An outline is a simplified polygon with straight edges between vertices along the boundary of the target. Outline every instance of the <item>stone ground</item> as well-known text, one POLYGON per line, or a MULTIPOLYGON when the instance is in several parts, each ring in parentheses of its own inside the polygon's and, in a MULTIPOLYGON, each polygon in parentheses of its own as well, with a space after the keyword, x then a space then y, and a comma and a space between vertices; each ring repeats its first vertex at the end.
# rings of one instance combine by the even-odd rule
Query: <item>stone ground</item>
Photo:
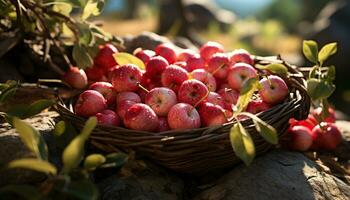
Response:
MULTIPOLYGON (((350 145, 350 122, 338 121, 338 126, 342 129, 344 140, 343 144, 331 154, 320 154, 320 159, 316 159, 313 153, 307 153, 289 152, 277 149, 257 158, 250 167, 240 164, 224 175, 198 178, 176 174, 156 165, 149 161, 131 160, 120 171, 104 172, 98 171, 93 175, 100 190, 100 199, 106 200, 119 199, 145 199, 149 200, 158 199, 192 199, 199 200, 266 199, 314 199, 318 200, 333 199, 345 200, 350 198, 350 179, 349 175, 350 145), (334 156, 338 158, 339 163, 333 160, 334 156)), ((17 133, 6 123, 0 123, 0 187, 11 184, 36 184, 46 179, 43 175, 26 170, 9 170, 3 166, 8 162, 17 158, 32 156, 30 152, 24 147, 17 133)), ((27 120, 43 134, 48 144, 52 162, 59 164, 59 158, 52 133, 54 120, 59 116, 54 112, 45 112, 27 120)))

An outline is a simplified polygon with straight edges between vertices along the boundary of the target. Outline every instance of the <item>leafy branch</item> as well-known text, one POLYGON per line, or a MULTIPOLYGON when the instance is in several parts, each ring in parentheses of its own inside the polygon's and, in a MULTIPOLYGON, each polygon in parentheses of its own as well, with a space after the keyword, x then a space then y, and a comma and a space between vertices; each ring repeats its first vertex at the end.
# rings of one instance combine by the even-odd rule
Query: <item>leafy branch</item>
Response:
POLYGON ((314 64, 309 73, 307 83, 307 91, 312 100, 314 107, 321 107, 322 111, 321 118, 316 120, 320 121, 319 122, 323 121, 325 117, 329 115, 328 110, 329 106, 328 99, 332 94, 335 90, 335 86, 333 82, 335 78, 335 66, 332 65, 328 66, 323 66, 329 57, 333 55, 337 52, 337 43, 330 43, 323 46, 320 51, 316 42, 311 40, 303 41, 303 54, 310 62, 314 64))

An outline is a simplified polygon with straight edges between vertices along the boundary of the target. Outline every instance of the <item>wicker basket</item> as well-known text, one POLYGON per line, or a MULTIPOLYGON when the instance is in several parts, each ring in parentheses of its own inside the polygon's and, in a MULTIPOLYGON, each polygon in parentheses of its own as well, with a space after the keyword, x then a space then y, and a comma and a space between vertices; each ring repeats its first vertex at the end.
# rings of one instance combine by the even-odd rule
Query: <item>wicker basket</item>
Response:
MULTIPOLYGON (((112 152, 121 150, 127 152, 131 150, 139 154, 143 155, 168 168, 183 173, 200 175, 211 171, 230 167, 241 161, 235 156, 229 138, 229 133, 230 129, 235 122, 231 122, 220 126, 185 130, 174 130, 158 133, 139 131, 118 127, 99 125, 95 128, 90 138, 90 143, 100 149, 106 152, 112 152)), ((282 63, 286 65, 291 75, 285 80, 289 87, 291 92, 289 98, 282 103, 270 109, 258 114, 259 117, 277 129, 280 137, 289 127, 288 120, 292 117, 299 119, 305 119, 308 115, 310 104, 310 99, 305 90, 305 80, 303 74, 297 70, 297 68, 275 57, 255 57, 256 63, 264 64, 273 63, 282 63)), ((272 147, 256 131, 254 125, 251 120, 244 120, 242 123, 251 135, 255 144, 257 155, 264 153, 272 147)), ((87 119, 75 115, 72 111, 72 105, 66 105, 62 103, 58 103, 56 107, 62 118, 71 122, 80 130, 87 119)))

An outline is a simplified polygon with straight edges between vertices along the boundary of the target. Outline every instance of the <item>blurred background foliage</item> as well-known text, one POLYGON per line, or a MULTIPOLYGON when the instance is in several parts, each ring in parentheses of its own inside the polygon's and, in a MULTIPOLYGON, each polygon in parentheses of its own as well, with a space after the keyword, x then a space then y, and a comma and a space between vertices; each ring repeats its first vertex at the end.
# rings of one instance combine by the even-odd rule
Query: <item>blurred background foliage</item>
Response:
MULTIPOLYGON (((346 74, 350 71, 347 67, 348 63, 346 57, 350 47, 350 40, 346 35, 350 35, 350 19, 350 5, 350 0, 232 0, 183 0, 187 17, 190 22, 191 26, 202 41, 209 40, 217 41, 223 44, 227 50, 239 48, 245 48, 254 54, 265 55, 275 55, 279 54, 288 61, 296 65, 311 66, 304 59, 301 53, 302 39, 314 39, 321 45, 334 41, 339 43, 339 53, 329 62, 337 66, 336 92, 333 96, 333 102, 345 112, 350 113, 350 85, 346 74)), ((103 13, 97 20, 103 21, 104 29, 113 34, 119 35, 138 34, 144 31, 151 31, 160 33, 170 37, 174 36, 179 29, 177 21, 181 16, 177 13, 175 0, 107 0, 103 13), (162 31, 167 26, 167 32, 162 31)))

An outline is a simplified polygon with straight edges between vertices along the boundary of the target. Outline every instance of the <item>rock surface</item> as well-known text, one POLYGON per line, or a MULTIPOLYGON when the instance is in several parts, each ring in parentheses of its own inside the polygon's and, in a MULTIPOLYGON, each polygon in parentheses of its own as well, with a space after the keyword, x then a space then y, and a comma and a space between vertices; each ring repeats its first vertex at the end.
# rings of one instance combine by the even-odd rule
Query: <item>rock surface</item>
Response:
POLYGON ((204 200, 214 199, 219 200, 252 199, 301 199, 299 200, 315 199, 319 200, 324 199, 347 199, 350 195, 350 186, 334 176, 322 172, 316 163, 312 161, 300 153, 294 152, 287 152, 280 150, 276 150, 256 159, 249 168, 243 165, 237 167, 217 181, 213 187, 197 195, 194 199, 199 200, 204 200))
MULTIPOLYGON (((29 170, 19 169, 6 169, 6 164, 11 161, 17 159, 27 157, 34 157, 30 150, 25 147, 15 129, 12 129, 10 125, 6 123, 1 123, 0 126, 0 186, 11 184, 32 183, 36 183, 40 181, 46 179, 44 175, 29 170)), ((53 142, 53 138, 51 134, 50 134, 53 129, 53 119, 59 115, 55 112, 44 112, 32 118, 24 120, 32 125, 42 134, 43 134, 49 148, 49 151, 52 152, 52 148, 55 146, 53 142)))

